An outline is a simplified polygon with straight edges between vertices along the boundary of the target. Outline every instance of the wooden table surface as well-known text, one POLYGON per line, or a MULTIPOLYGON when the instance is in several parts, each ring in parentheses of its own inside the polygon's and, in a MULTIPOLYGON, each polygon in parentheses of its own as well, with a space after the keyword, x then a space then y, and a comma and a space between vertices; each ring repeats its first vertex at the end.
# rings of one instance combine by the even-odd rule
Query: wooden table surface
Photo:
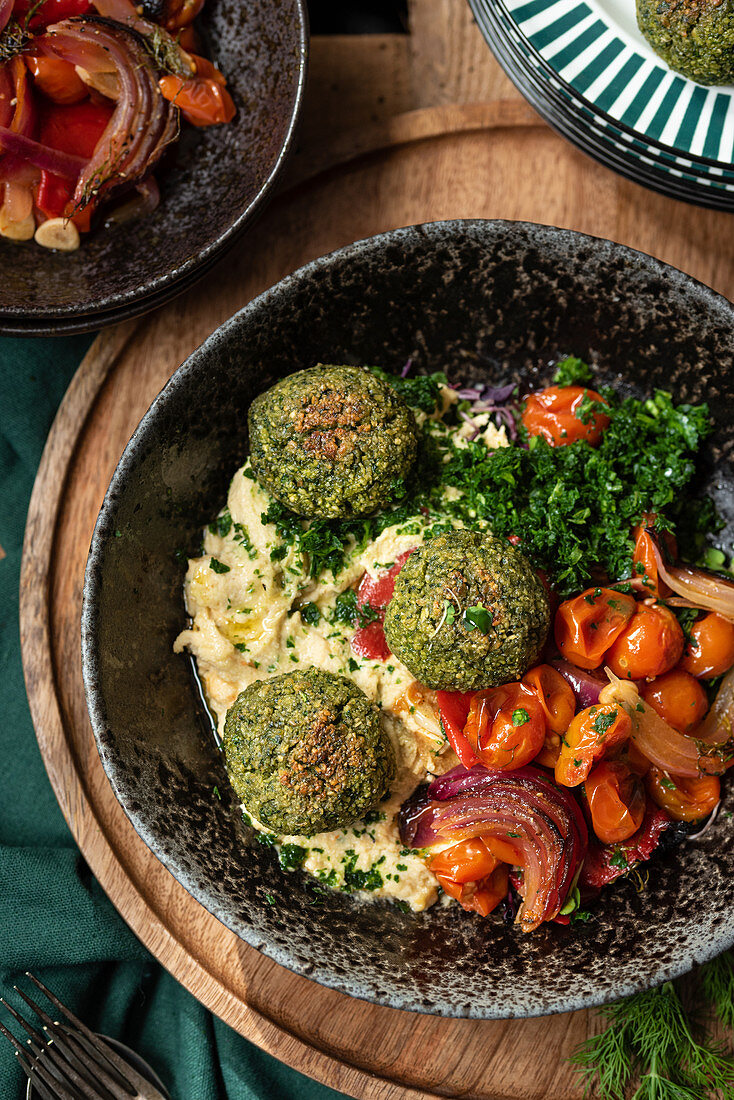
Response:
POLYGON ((344 243, 410 221, 459 216, 526 218, 580 229, 638 246, 690 271, 734 298, 734 268, 727 215, 679 204, 653 195, 591 162, 556 137, 533 115, 493 58, 464 0, 411 0, 409 35, 314 37, 302 129, 279 196, 238 249, 194 289, 154 314, 108 331, 96 341, 64 400, 47 445, 30 509, 21 593, 21 634, 29 697, 44 760, 68 822, 92 869, 120 911, 158 959, 205 1004, 265 1050, 338 1090, 366 1100, 399 1100, 459 1095, 478 1100, 580 1100, 583 1089, 565 1059, 578 1041, 598 1025, 592 1014, 580 1013, 526 1021, 443 1021, 359 1003, 283 970, 244 944, 194 902, 140 841, 116 800, 101 769, 86 715, 79 665, 79 604, 86 551, 102 494, 124 445, 149 402, 184 357, 233 311, 303 262, 344 243), (361 162, 342 169, 356 151, 361 162))

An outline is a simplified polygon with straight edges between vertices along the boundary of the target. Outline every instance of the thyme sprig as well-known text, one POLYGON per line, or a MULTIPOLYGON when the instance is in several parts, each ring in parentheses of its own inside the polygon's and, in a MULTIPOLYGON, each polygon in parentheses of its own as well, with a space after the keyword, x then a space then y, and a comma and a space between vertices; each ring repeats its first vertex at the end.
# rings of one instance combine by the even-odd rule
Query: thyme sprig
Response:
POLYGON ((571 1058, 585 1079, 588 1091, 594 1087, 603 1100, 700 1100, 716 1096, 723 1100, 734 1100, 734 1062, 721 1045, 712 1040, 707 1023, 713 1012, 729 1028, 734 1020, 734 973, 731 956, 726 954, 704 966, 700 973, 700 991, 706 1005, 686 1005, 675 983, 670 980, 658 988, 630 996, 602 1010, 607 1027, 582 1043, 571 1058))

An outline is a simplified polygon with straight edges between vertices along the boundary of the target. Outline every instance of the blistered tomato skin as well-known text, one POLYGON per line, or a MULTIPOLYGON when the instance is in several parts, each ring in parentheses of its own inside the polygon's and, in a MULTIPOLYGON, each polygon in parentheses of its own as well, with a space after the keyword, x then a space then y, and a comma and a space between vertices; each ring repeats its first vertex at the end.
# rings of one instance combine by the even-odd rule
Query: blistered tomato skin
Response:
POLYGON ((605 403, 599 392, 576 386, 552 386, 527 397, 522 417, 523 424, 530 436, 542 435, 551 446, 560 446, 583 440, 593 446, 599 443, 603 433, 609 424, 609 417, 598 411, 592 411, 582 420, 578 415, 589 402, 605 403))
POLYGON ((666 811, 676 821, 694 822, 708 816, 719 802, 721 792, 719 779, 715 776, 703 776, 696 778, 687 778, 670 775, 653 766, 646 775, 646 784, 649 796, 655 804, 666 811))
POLYGON ((500 687, 476 693, 473 697, 464 731, 465 736, 479 761, 490 769, 514 771, 532 761, 543 747, 546 735, 546 725, 544 712, 536 693, 523 683, 510 683, 500 687))
POLYGON ((675 729, 684 733, 690 733, 702 720, 709 708, 706 693, 700 683, 680 666, 644 685, 641 695, 644 701, 658 713, 662 719, 675 729))
POLYGON ((594 768, 585 782, 585 792, 594 831, 603 844, 615 844, 623 842, 633 836, 641 826, 645 814, 646 802, 643 785, 639 777, 624 764, 616 761, 603 761, 594 768))
POLYGON ((617 704, 591 706, 581 711, 575 716, 562 740, 560 753, 555 766, 555 778, 558 785, 570 787, 579 785, 587 779, 595 762, 629 739, 632 731, 632 722, 628 714, 617 704))
POLYGON ((684 636, 678 620, 670 610, 662 605, 651 601, 638 604, 633 617, 605 655, 605 662, 617 676, 623 679, 643 679, 661 676, 671 670, 680 661, 684 646, 684 636))
POLYGON ((591 670, 600 666, 607 650, 628 625, 636 610, 636 603, 632 596, 620 593, 613 589, 598 587, 584 591, 578 596, 563 602, 559 607, 554 620, 555 640, 561 654, 566 660, 580 668, 591 670))
POLYGON ((695 677, 710 678, 721 675, 734 665, 734 623, 713 611, 692 624, 689 629, 689 637, 681 663, 682 668, 695 677))

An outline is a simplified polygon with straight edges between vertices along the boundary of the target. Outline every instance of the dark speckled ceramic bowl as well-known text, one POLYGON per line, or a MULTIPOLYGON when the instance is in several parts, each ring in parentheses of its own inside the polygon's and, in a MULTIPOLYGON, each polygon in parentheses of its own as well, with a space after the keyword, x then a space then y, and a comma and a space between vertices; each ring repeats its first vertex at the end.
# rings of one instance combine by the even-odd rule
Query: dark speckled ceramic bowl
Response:
POLYGON ((732 449, 734 441, 734 307, 706 287, 649 257, 605 241, 543 226, 500 222, 448 222, 398 230, 349 247, 308 265, 258 298, 214 333, 180 368, 147 413, 121 459, 98 519, 87 570, 83 622, 84 673, 90 714, 105 770, 136 830, 170 871, 203 905, 248 942, 290 969, 350 994, 395 1007, 462 1017, 529 1016, 596 1005, 680 974, 734 943, 734 853, 730 821, 724 813, 701 840, 658 855, 649 868, 649 884, 639 893, 631 881, 607 890, 588 924, 543 926, 529 937, 494 920, 440 907, 416 915, 335 892, 317 892, 309 876, 281 871, 273 850, 256 843, 243 821, 197 695, 188 659, 172 655, 172 642, 184 623, 178 551, 196 552, 202 527, 222 505, 230 477, 247 455, 246 411, 253 397, 286 373, 321 362, 376 363, 399 369, 409 356, 423 370, 445 369, 454 380, 546 379, 548 361, 571 352, 596 362, 600 378, 641 394, 663 385, 683 401, 709 400, 716 424, 704 480, 729 524, 721 537, 730 543, 734 524, 732 449))
POLYGON ((233 123, 201 130, 186 127, 171 159, 173 164, 158 174, 163 201, 151 216, 109 229, 101 227, 84 239, 75 253, 52 253, 31 242, 20 244, 0 238, 0 333, 8 335, 49 335, 93 330, 159 307, 201 278, 245 230, 268 200, 290 150, 303 96, 308 56, 308 32, 305 0, 208 0, 201 20, 207 53, 223 70, 238 110, 233 123))

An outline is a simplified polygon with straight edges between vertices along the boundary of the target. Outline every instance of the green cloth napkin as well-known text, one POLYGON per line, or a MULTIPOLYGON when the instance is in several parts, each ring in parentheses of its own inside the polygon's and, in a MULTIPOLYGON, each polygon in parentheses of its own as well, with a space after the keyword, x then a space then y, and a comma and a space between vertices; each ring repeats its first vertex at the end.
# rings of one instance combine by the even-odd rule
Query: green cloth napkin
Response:
MULTIPOLYGON (((28 708, 21 666, 18 618, 18 595, 22 542, 28 504, 38 463, 55 411, 90 340, 90 336, 52 340, 0 339, 0 543, 6 555, 0 562, 0 902, 0 993, 21 1008, 12 985, 29 986, 22 972, 31 970, 91 1027, 121 1040, 150 1061, 176 1100, 325 1100, 342 1095, 314 1082, 268 1056, 211 1015, 156 962, 115 911, 79 853, 56 802, 39 753, 28 708)), ((0 1097, 11 1100, 25 1096, 23 1077, 9 1043, 0 1035, 0 1097)), ((9 1016, 0 1005, 0 1019, 7 1024, 9 1016)))

